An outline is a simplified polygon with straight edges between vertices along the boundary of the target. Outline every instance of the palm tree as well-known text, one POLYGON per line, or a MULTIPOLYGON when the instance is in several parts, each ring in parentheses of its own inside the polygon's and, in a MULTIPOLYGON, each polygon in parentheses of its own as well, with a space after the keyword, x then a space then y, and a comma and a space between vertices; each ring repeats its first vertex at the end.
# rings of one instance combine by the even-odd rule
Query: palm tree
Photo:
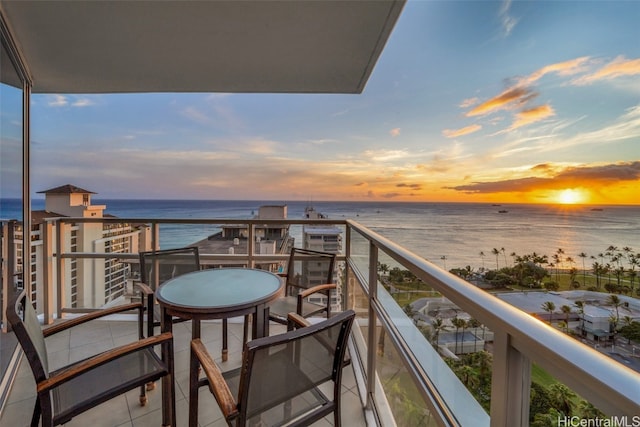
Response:
POLYGON ((553 383, 548 387, 549 392, 549 396, 552 404, 554 408, 561 412, 566 416, 571 416, 572 414, 574 403, 573 405, 573 400, 576 396, 576 394, 566 386, 560 383, 553 383))
POLYGON ((446 330, 446 328, 442 318, 438 317, 436 317, 432 323, 432 327, 433 333, 432 337, 435 342, 435 347, 437 348, 439 344, 439 335, 441 331, 446 330))
POLYGON ((577 255, 581 258, 582 258, 583 270, 583 286, 586 286, 586 276, 585 259, 586 259, 588 255, 584 252, 582 252, 577 255))
POLYGON ((479 380, 476 373, 472 367, 467 365, 464 365, 455 370, 458 377, 461 381, 467 388, 467 389, 471 389, 476 388, 479 384, 479 380))
POLYGON ((478 320, 474 318, 470 318, 467 322, 467 326, 470 328, 474 328, 474 354, 477 350, 477 338, 475 334, 477 329, 481 324, 478 320))
POLYGON ((551 301, 546 301, 546 302, 542 304, 541 308, 545 311, 549 313, 549 318, 548 323, 551 324, 552 319, 552 315, 555 310, 555 304, 551 301))
POLYGON ((473 359, 475 364, 478 368, 479 372, 479 378, 482 385, 483 385, 489 382, 491 374, 492 358, 492 354, 482 349, 481 351, 474 353, 473 359))
POLYGON ((479 254, 482 260, 482 266, 483 272, 485 268, 484 261, 485 253, 482 251, 480 251, 479 254))
MULTIPOLYGON (((631 326, 634 321, 634 319, 630 316, 626 315, 628 316, 624 316, 623 320, 624 322, 624 326, 631 326)), ((631 344, 631 339, 632 338, 628 337, 628 344, 631 344)))
POLYGON ((612 294, 607 298, 607 303, 615 308, 616 313, 615 318, 616 316, 616 321, 619 321, 620 318, 619 313, 619 309, 623 304, 618 295, 612 294))
POLYGON ((560 308, 561 312, 565 315, 565 324, 566 332, 568 335, 569 331, 569 317, 572 311, 572 310, 571 306, 567 305, 562 305, 560 308))
POLYGON ((439 258, 442 260, 443 260, 444 267, 445 271, 447 269, 446 264, 446 259, 447 259, 446 255, 443 255, 439 258))
POLYGON ((584 323, 585 305, 584 301, 579 300, 574 303, 578 308, 578 312, 580 316, 581 322, 580 328, 581 330, 581 336, 584 336, 584 323))
POLYGON ((499 257, 500 252, 497 248, 493 248, 491 252, 492 254, 496 256, 496 270, 500 269, 499 268, 498 259, 498 255, 499 257))
POLYGON ((506 256, 506 252, 504 247, 501 247, 500 249, 500 253, 501 251, 504 257, 505 265, 506 268, 508 265, 506 256))
POLYGON ((605 414, 598 409, 591 403, 585 400, 581 400, 579 405, 579 409, 581 414, 584 419, 590 419, 592 420, 597 419, 601 419, 605 417, 605 414))
POLYGON ((597 262, 592 263, 592 269, 594 274, 596 277, 596 286, 598 290, 601 288, 601 275, 603 271, 603 265, 597 262))
POLYGON ((458 352, 458 332, 461 327, 463 330, 463 336, 464 334, 464 327, 466 326, 466 322, 464 319, 458 318, 456 315, 451 321, 452 325, 456 328, 455 337, 455 348, 454 353, 457 354, 458 352))

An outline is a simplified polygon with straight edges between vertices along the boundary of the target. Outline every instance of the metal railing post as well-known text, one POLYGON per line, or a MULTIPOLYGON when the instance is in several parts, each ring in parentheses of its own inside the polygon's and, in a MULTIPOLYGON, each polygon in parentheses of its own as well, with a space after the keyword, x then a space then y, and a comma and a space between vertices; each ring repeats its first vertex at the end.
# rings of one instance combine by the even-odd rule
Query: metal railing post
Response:
POLYGON ((63 243, 64 239, 63 238, 64 224, 63 220, 58 220, 56 224, 56 280, 56 317, 61 319, 63 310, 64 292, 63 280, 64 274, 64 261, 62 255, 65 251, 63 243))
POLYGON ((374 407, 376 376, 376 363, 377 351, 376 336, 377 320, 374 308, 374 303, 377 298, 377 276, 378 248, 370 242, 369 249, 369 275, 368 292, 369 296, 368 319, 368 335, 367 362, 367 392, 366 407, 370 409, 374 407))
POLYGON ((254 257, 255 253, 255 223, 249 223, 248 226, 247 244, 248 266, 249 268, 253 268, 255 265, 254 257))
POLYGON ((529 359, 511 345, 511 337, 504 331, 495 331, 494 338, 491 395, 491 426, 493 427, 529 425, 530 386, 531 380, 531 364, 529 359))
POLYGON ((42 264, 43 302, 43 306, 44 324, 49 324, 53 323, 53 312, 55 303, 53 279, 53 245, 54 237, 53 230, 54 228, 52 222, 47 220, 44 224, 43 229, 43 243, 42 264))

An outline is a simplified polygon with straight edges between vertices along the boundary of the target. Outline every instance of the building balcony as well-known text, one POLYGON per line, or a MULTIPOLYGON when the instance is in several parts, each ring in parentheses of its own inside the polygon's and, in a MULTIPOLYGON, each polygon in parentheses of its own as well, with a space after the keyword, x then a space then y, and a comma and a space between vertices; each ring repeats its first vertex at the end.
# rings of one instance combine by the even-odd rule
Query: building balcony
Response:
MULTIPOLYGON (((341 307, 358 312, 350 342, 351 363, 343 385, 344 394, 343 419, 345 425, 393 426, 435 425, 456 426, 504 426, 529 425, 531 396, 539 391, 531 385, 540 371, 575 394, 573 406, 575 416, 587 416, 585 408, 593 406, 604 416, 630 420, 640 414, 640 374, 543 322, 436 266, 353 220, 285 220, 293 234, 306 224, 322 224, 336 227, 343 231, 343 252, 338 257, 342 290, 341 307), (441 339, 428 332, 428 313, 423 324, 408 315, 406 307, 397 302, 381 269, 382 265, 409 271, 436 301, 453 306, 458 316, 476 320, 475 332, 483 330, 483 340, 463 338, 472 332, 454 333, 455 346, 447 346, 444 331, 441 339), (488 360, 489 384, 479 384, 455 371, 447 361, 462 359, 462 353, 476 353, 485 350, 476 360, 488 360)), ((33 245, 38 247, 34 270, 40 274, 31 290, 44 323, 51 323, 80 311, 99 308, 79 301, 90 301, 82 296, 89 289, 104 300, 106 280, 96 281, 96 271, 119 262, 134 271, 138 258, 136 245, 124 244, 120 252, 72 251, 68 240, 61 237, 86 223, 121 224, 140 224, 149 231, 153 248, 160 243, 162 226, 166 224, 218 228, 225 224, 245 226, 248 231, 245 247, 232 253, 200 253, 204 266, 230 265, 262 268, 286 261, 286 255, 278 253, 260 254, 254 229, 270 223, 283 225, 283 220, 225 220, 56 218, 45 223, 33 245), (75 276, 76 302, 74 307, 71 297, 71 274, 75 276), (83 282, 80 277, 89 277, 90 281, 83 282), (102 289, 94 289, 99 281, 102 289)), ((137 407, 136 392, 111 404, 72 421, 71 425, 156 425, 160 423, 158 391, 153 391, 148 408, 137 407)), ((86 331, 52 344, 60 363, 84 355, 87 348, 96 347, 94 336, 111 336, 104 344, 119 343, 131 336, 131 325, 121 319, 100 324, 100 334, 86 331)), ((3 425, 27 425, 34 402, 34 385, 27 367, 21 364, 0 420, 3 425)), ((175 325, 178 424, 187 425, 187 367, 190 326, 189 322, 175 325)), ((205 392, 200 394, 200 421, 203 426, 224 425, 213 398, 205 392)), ((242 324, 231 321, 230 359, 226 364, 231 369, 241 354, 242 324)), ((202 332, 212 354, 219 355, 220 323, 208 322, 202 332)), ((122 296, 115 294, 109 305, 127 299, 123 288, 122 296)), ((271 334, 279 332, 274 324, 271 334)), ((331 425, 328 420, 317 425, 331 425)))

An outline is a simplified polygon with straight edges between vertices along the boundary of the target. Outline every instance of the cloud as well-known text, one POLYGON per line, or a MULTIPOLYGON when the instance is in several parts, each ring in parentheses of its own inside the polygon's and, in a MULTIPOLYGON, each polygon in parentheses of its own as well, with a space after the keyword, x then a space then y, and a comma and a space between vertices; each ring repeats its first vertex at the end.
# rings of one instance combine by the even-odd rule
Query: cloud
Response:
POLYGON ((95 103, 91 100, 87 98, 80 98, 76 100, 71 104, 74 107, 85 107, 94 105, 95 103))
POLYGON ((476 97, 474 97, 472 98, 466 99, 461 102, 459 106, 461 108, 468 108, 472 106, 477 104, 479 101, 480 100, 476 97))
POLYGON ((194 107, 187 107, 181 111, 181 114, 188 119, 195 122, 202 124, 207 124, 211 122, 211 119, 206 114, 194 107))
POLYGON ((68 105, 68 102, 65 96, 59 95, 50 95, 49 97, 49 101, 46 105, 53 107, 59 107, 68 105))
POLYGON ((367 150, 362 154, 366 157, 374 161, 378 161, 382 162, 386 161, 395 160, 408 157, 409 153, 404 150, 367 150))
POLYGON ((640 59, 627 59, 623 56, 619 56, 593 73, 573 80, 571 84, 578 85, 588 85, 600 80, 610 80, 621 77, 626 76, 640 75, 640 59))
POLYGON ((466 114, 467 117, 471 117, 489 114, 500 110, 513 108, 526 102, 536 96, 536 94, 526 87, 516 86, 509 88, 498 95, 482 103, 474 108, 466 114))
POLYGON ((532 167, 529 172, 544 172, 546 176, 533 176, 487 182, 475 182, 470 184, 444 188, 472 194, 483 193, 528 192, 545 189, 559 189, 580 187, 591 188, 598 186, 604 186, 625 181, 640 181, 640 161, 633 161, 602 165, 590 166, 572 166, 564 168, 554 173, 554 167, 549 164, 543 164, 532 167))
POLYGON ((95 103, 92 99, 85 97, 72 97, 73 101, 69 101, 69 97, 63 95, 57 94, 52 95, 47 95, 48 100, 47 105, 50 107, 63 107, 67 106, 78 107, 85 107, 95 105, 95 103))
POLYGON ((404 183, 398 183, 400 184, 396 184, 396 187, 406 188, 417 189, 421 189, 422 187, 422 185, 417 183, 410 184, 404 183))
POLYGON ((446 129, 442 131, 443 135, 448 138, 453 138, 473 133, 478 131, 483 128, 481 125, 475 124, 460 129, 454 130, 446 129))
POLYGON ((396 137, 400 135, 401 131, 401 129, 399 128, 394 128, 389 131, 391 132, 389 132, 392 137, 396 137))
POLYGON ((512 125, 509 130, 513 130, 520 127, 536 122, 555 115, 555 113, 552 107, 548 105, 539 106, 524 110, 519 112, 515 114, 515 119, 512 125))
POLYGON ((499 10, 499 16, 501 23, 503 36, 506 37, 510 35, 517 24, 519 20, 509 15, 509 11, 511 6, 511 0, 504 0, 499 10))
POLYGON ((550 73, 554 73, 563 76, 573 75, 586 70, 586 65, 591 57, 585 56, 562 62, 552 64, 545 66, 529 75, 519 80, 518 84, 526 86, 534 83, 539 80, 544 76, 550 73))

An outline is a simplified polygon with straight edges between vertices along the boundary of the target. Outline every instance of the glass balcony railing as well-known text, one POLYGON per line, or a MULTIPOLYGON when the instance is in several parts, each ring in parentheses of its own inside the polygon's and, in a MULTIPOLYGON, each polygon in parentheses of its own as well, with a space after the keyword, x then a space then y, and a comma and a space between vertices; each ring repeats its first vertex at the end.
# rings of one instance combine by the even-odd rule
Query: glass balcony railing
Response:
POLYGON ((354 309, 358 314, 350 349, 362 402, 370 424, 408 426, 497 426, 530 425, 535 418, 555 413, 542 405, 540 378, 552 378, 554 391, 569 397, 568 414, 557 411, 557 417, 568 416, 633 420, 640 412, 640 374, 617 362, 469 283, 437 267, 413 253, 351 220, 236 220, 229 219, 189 220, 176 219, 62 218, 46 222, 32 241, 36 273, 30 284, 39 311, 47 323, 72 312, 89 310, 126 300, 132 293, 130 286, 135 277, 139 249, 161 246, 163 227, 200 227, 208 230, 235 229, 238 237, 228 236, 228 247, 202 242, 201 256, 204 266, 228 265, 267 268, 284 264, 287 259, 286 244, 267 245, 262 237, 285 225, 290 236, 297 236, 304 224, 329 224, 342 230, 342 251, 339 256, 341 297, 335 301, 344 309, 354 309), (85 227, 98 227, 109 232, 89 245, 82 242, 85 227), (421 310, 408 302, 424 301, 421 310))

